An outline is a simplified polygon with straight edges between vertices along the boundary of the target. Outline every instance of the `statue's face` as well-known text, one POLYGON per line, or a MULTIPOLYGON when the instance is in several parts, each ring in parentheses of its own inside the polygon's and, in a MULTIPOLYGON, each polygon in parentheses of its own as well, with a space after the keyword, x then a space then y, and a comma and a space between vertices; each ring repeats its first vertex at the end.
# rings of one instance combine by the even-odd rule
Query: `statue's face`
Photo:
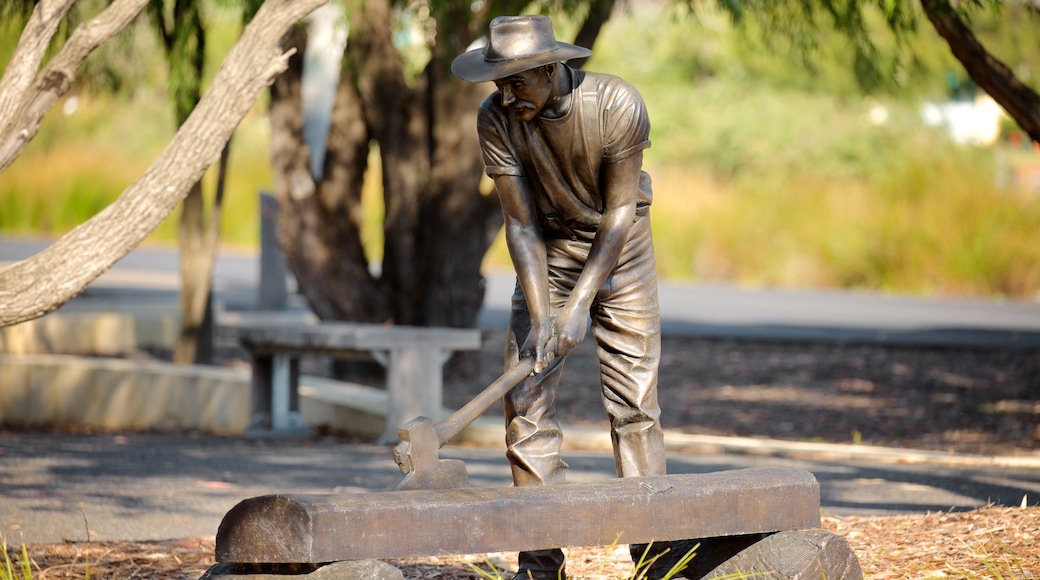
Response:
POLYGON ((549 67, 538 67, 495 81, 503 103, 520 121, 526 122, 532 120, 544 109, 552 94, 553 88, 552 78, 555 67, 551 73, 549 67))

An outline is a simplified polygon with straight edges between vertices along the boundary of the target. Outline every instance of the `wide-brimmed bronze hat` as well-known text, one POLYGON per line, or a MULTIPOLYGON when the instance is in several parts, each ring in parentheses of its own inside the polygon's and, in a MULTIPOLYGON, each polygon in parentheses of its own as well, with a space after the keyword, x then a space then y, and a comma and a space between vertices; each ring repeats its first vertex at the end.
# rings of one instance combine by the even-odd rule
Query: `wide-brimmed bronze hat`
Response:
POLYGON ((451 69, 456 76, 469 82, 484 82, 503 78, 544 65, 569 59, 588 56, 592 54, 590 49, 555 40, 550 17, 537 15, 495 17, 489 25, 489 41, 485 47, 471 50, 460 55, 452 62, 451 69))

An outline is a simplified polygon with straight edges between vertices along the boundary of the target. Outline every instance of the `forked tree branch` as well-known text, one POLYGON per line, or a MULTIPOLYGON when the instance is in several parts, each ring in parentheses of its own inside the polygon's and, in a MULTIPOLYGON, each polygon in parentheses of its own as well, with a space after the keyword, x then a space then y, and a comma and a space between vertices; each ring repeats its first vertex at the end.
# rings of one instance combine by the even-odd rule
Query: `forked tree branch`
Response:
POLYGON ((0 327, 31 320, 55 310, 83 290, 86 286, 134 248, 172 212, 215 160, 241 120, 248 112, 263 90, 285 69, 288 56, 280 47, 280 41, 292 26, 327 0, 266 0, 228 56, 208 89, 193 112, 177 132, 172 141, 145 173, 109 206, 38 254, 0 270, 0 327))
POLYGON ((78 27, 60 51, 36 77, 32 88, 15 111, 10 122, 3 122, 5 129, 0 135, 0 172, 4 171, 20 154, 37 133, 44 117, 57 100, 67 93, 80 67, 89 55, 101 45, 127 27, 147 4, 149 0, 116 0, 94 18, 78 27))
POLYGON ((5 71, 0 79, 0 136, 7 135, 9 126, 15 122, 17 112, 21 109, 36 73, 39 69, 48 45, 55 34, 62 20, 75 0, 42 0, 35 7, 20 37, 19 42, 5 71))

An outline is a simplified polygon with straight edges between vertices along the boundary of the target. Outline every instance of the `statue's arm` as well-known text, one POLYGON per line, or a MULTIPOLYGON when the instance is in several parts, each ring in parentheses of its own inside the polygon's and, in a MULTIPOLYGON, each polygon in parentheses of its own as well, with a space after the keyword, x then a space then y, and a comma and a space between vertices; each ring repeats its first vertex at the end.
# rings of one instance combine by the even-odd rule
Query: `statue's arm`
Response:
POLYGON ((556 353, 546 350, 553 332, 550 316, 547 257, 545 242, 537 217, 537 213, 532 192, 524 177, 511 175, 497 175, 494 180, 502 204, 505 238, 510 256, 529 309, 532 327, 525 342, 521 347, 520 357, 535 356, 535 373, 540 372, 554 357, 556 353))
POLYGON ((583 270, 557 321, 559 335, 557 353, 561 356, 567 354, 584 339, 588 321, 589 310, 597 293, 616 264, 627 241, 635 218, 643 156, 640 150, 625 158, 602 166, 602 179, 605 208, 583 270))

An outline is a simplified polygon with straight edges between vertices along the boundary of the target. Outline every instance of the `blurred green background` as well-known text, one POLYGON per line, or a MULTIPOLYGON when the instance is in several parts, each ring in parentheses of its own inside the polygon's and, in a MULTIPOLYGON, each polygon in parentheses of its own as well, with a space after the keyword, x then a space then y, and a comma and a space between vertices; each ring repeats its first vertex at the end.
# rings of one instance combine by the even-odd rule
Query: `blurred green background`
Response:
MULTIPOLYGON (((847 40, 832 31, 820 30, 819 49, 804 59, 779 40, 750 29, 738 34, 726 16, 707 10, 691 16, 660 3, 641 4, 611 19, 586 67, 624 77, 641 91, 651 112, 653 145, 645 162, 655 181, 654 224, 660 276, 668 279, 776 288, 838 288, 927 295, 1036 299, 1040 286, 1040 157, 1010 121, 1003 120, 995 143, 960 143, 944 128, 925 122, 924 112, 955 101, 968 108, 978 94, 944 44, 926 25, 901 49, 878 23, 879 64, 885 75, 868 90, 856 79, 847 40)), ((74 90, 49 113, 37 138, 0 178, 0 233, 56 236, 80 224, 113 200, 145 170, 176 130, 165 94, 165 65, 153 34, 141 23, 93 55, 74 90)), ((240 126, 232 142, 222 233, 225 247, 256 248, 259 229, 257 193, 272 186, 267 160, 268 125, 262 101, 240 126)), ((1040 28, 1034 20, 982 13, 973 24, 983 42, 1035 88, 1040 71, 1040 28)), ((205 15, 214 26, 207 48, 211 75, 238 35, 240 14, 214 2, 205 15)), ((382 210, 379 191, 367 191, 366 243, 380 255, 382 210)), ((16 22, 0 22, 0 65, 6 66, 20 30, 16 22)), ((149 244, 173 244, 178 225, 174 214, 148 239, 149 244)), ((486 269, 510 268, 501 239, 484 260, 486 269)))

